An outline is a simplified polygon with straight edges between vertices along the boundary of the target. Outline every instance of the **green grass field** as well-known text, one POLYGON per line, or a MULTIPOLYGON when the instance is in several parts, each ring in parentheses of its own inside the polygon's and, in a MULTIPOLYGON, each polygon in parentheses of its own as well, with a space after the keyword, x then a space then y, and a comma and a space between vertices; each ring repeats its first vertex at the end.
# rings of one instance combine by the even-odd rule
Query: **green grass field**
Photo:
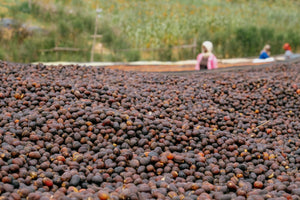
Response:
POLYGON ((92 37, 95 25, 96 7, 103 10, 97 24, 98 28, 97 34, 101 34, 102 38, 95 41, 103 44, 105 49, 102 54, 95 53, 95 61, 121 61, 144 60, 174 60, 195 59, 195 53, 190 49, 180 49, 174 50, 173 46, 191 44, 196 39, 198 46, 197 52, 200 51, 201 43, 205 40, 211 40, 215 47, 214 51, 218 58, 247 57, 258 56, 260 49, 268 42, 272 47, 272 54, 283 54, 282 46, 285 41, 291 43, 294 51, 299 50, 300 46, 300 3, 296 0, 169 0, 158 1, 148 0, 88 0, 84 1, 76 0, 30 0, 3 0, 0 4, 0 18, 15 18, 19 23, 10 34, 1 28, 1 36, 0 59, 18 62, 49 61, 59 60, 66 61, 89 61, 92 45, 92 37), (54 47, 68 47, 81 49, 77 52, 44 52, 40 49, 50 49, 54 47), (20 28, 22 24, 40 27, 43 31, 36 33, 28 33, 20 28), (160 49, 156 51, 143 51, 139 49, 160 49), (125 51, 120 51, 123 49, 132 49, 125 51))

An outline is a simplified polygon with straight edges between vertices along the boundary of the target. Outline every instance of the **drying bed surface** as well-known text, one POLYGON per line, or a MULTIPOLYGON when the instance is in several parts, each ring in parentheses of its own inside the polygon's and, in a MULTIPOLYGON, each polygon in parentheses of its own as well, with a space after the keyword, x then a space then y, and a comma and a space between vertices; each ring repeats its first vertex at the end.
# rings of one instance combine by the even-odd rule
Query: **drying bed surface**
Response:
POLYGON ((300 81, 299 64, 277 64, 261 67, 211 73, 168 74, 131 72, 100 67, 69 65, 54 66, 17 64, 5 62, 0 62, 0 105, 1 109, 0 120, 0 199, 115 199, 278 199, 298 199, 300 194, 300 176, 299 172, 300 158, 299 140, 300 128, 300 81))

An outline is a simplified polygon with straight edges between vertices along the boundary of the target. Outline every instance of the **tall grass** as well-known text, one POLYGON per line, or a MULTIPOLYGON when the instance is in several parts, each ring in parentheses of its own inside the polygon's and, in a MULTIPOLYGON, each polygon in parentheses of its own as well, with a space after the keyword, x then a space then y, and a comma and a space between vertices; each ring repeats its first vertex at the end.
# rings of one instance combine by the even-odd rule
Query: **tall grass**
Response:
POLYGON ((0 6, 8 8, 9 12, 0 12, 0 17, 13 17, 22 23, 28 23, 41 27, 44 31, 40 33, 27 34, 20 31, 21 25, 15 29, 13 36, 9 41, 0 36, 0 59, 18 62, 47 61, 61 60, 70 61, 89 61, 92 44, 91 36, 94 32, 96 12, 96 8, 102 8, 101 17, 98 21, 98 33, 103 35, 102 39, 96 41, 103 43, 107 50, 105 54, 95 54, 95 61, 102 61, 167 60, 174 60, 195 59, 196 55, 191 49, 183 49, 179 50, 171 47, 191 43, 196 39, 198 45, 197 52, 201 52, 201 43, 205 40, 211 40, 214 45, 214 51, 218 58, 225 58, 251 56, 257 56, 266 42, 272 46, 272 54, 283 54, 282 45, 286 42, 292 43, 293 51, 300 51, 300 25, 298 21, 300 17, 300 3, 296 0, 267 1, 263 0, 169 0, 158 1, 144 0, 88 0, 84 1, 76 0, 63 0, 59 1, 41 0, 32 0, 31 9, 26 0, 16 0, 12 2, 8 0, 3 0, 0 6), (49 49, 55 47, 70 47, 83 49, 79 52, 44 52, 40 49, 49 49), (138 49, 160 49, 156 51, 142 51, 138 49))
MULTIPOLYGON (((106 18, 111 19, 111 23, 118 26, 128 38, 133 47, 138 48, 167 48, 171 45, 191 44, 194 37, 198 40, 200 49, 202 41, 207 40, 211 40, 215 46, 215 51, 218 56, 223 58, 245 56, 257 56, 264 45, 268 43, 272 45, 272 53, 275 54, 283 53, 281 47, 284 42, 289 42, 293 45, 294 50, 298 50, 300 42, 299 37, 300 24, 298 22, 300 15, 300 6, 298 2, 285 0, 279 1, 270 1, 254 0, 250 1, 242 0, 238 1, 220 0, 201 1, 189 0, 182 1, 178 0, 152 1, 130 1, 116 0, 106 1, 102 0, 101 5, 104 9, 106 18)), ((189 53, 185 59, 191 58, 189 53)))

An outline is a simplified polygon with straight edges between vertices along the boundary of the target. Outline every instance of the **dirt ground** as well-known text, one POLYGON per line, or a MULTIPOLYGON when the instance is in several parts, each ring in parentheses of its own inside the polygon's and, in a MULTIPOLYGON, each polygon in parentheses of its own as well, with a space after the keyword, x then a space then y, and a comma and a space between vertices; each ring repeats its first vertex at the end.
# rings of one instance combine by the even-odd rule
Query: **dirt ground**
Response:
MULTIPOLYGON (((195 69, 195 65, 191 64, 187 64, 185 65, 121 65, 107 66, 107 68, 113 69, 117 69, 121 70, 130 71, 151 72, 175 72, 190 71, 194 71, 195 69)), ((246 62, 248 63, 244 63, 226 64, 222 63, 218 64, 219 69, 220 68, 224 68, 238 66, 262 65, 262 63, 255 63, 257 64, 246 62)))
MULTIPOLYGON (((92 66, 98 66, 105 67, 110 69, 114 69, 127 71, 148 72, 174 73, 188 73, 195 72, 195 66, 196 60, 190 60, 188 61, 170 62, 148 61, 142 61, 127 63, 96 62, 88 63, 61 62, 43 62, 44 65, 71 65, 92 66)), ((234 59, 220 60, 218 64, 218 69, 214 70, 198 71, 199 72, 211 72, 233 70, 242 69, 261 66, 265 66, 283 63, 300 63, 300 58, 295 59, 286 61, 280 56, 274 59, 277 61, 265 63, 253 63, 252 61, 253 59, 240 58, 234 59)), ((37 63, 31 63, 34 64, 39 64, 37 63)))
MULTIPOLYGON (((136 63, 134 61, 133 63, 107 66, 108 68, 112 69, 116 69, 128 71, 152 72, 178 72, 191 71, 195 71, 195 67, 196 61, 194 60, 195 61, 177 62, 174 63, 170 62, 158 62, 153 64, 150 62, 140 62, 136 63)), ((276 62, 257 63, 253 63, 253 59, 247 58, 222 59, 218 61, 218 70, 228 68, 235 67, 254 66, 270 64, 284 61, 284 58, 280 55, 275 58, 276 62)))
MULTIPOLYGON (((112 69, 117 69, 127 71, 151 72, 172 73, 178 74, 179 73, 181 74, 195 72, 195 65, 194 63, 172 64, 160 65, 159 63, 157 64, 153 64, 153 65, 145 63, 146 64, 132 65, 123 65, 125 64, 107 66, 105 67, 112 69)), ((274 62, 258 63, 252 63, 250 59, 241 61, 237 59, 236 60, 232 59, 229 61, 222 62, 218 63, 218 69, 214 70, 198 71, 199 72, 213 72, 220 71, 237 70, 256 67, 264 67, 276 64, 300 63, 300 58, 296 59, 292 60, 286 61, 282 59, 279 59, 274 62)))

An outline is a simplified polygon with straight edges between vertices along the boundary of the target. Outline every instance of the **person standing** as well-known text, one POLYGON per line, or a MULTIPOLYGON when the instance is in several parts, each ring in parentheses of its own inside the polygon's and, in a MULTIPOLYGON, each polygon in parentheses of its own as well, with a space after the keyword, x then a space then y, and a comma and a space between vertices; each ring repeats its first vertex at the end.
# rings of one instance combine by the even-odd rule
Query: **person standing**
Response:
POLYGON ((198 54, 197 58, 197 62, 195 68, 195 70, 209 70, 218 68, 217 61, 217 60, 216 56, 212 53, 213 47, 213 46, 212 42, 208 41, 204 41, 202 45, 202 53, 198 54))

